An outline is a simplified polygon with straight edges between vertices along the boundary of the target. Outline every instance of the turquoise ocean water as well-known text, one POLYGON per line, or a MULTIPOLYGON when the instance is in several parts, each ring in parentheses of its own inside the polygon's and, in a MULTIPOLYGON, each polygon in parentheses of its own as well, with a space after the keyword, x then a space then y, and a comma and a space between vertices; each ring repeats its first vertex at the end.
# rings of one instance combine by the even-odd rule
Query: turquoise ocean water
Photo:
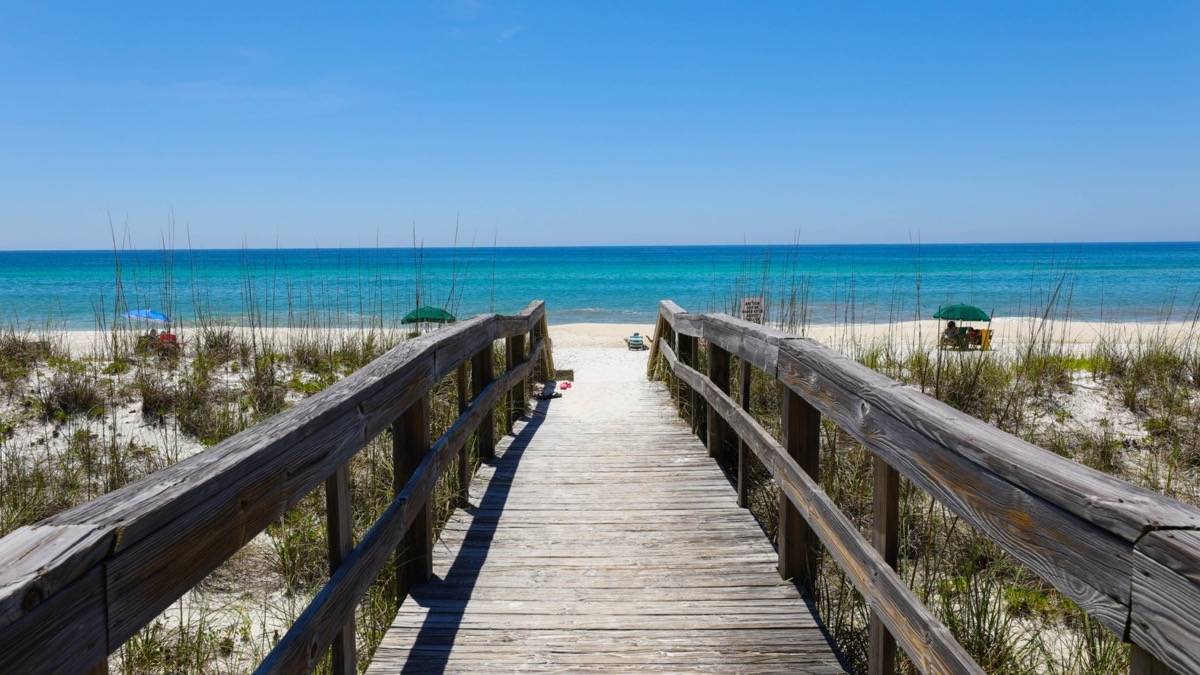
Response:
POLYGON ((0 252, 0 320, 5 325, 89 328, 109 322, 125 308, 146 307, 163 310, 189 325, 200 313, 217 320, 243 322, 252 319, 271 325, 360 325, 374 317, 390 324, 414 307, 419 289, 422 304, 440 305, 464 317, 483 311, 516 312, 532 298, 546 299, 552 322, 651 322, 660 298, 671 298, 690 311, 728 310, 737 296, 765 295, 772 310, 795 289, 812 323, 843 321, 877 322, 931 315, 942 302, 969 302, 1002 316, 1039 314, 1058 290, 1055 313, 1083 320, 1141 320, 1186 319, 1200 300, 1200 243, 1097 244, 763 246, 396 249, 295 249, 271 250, 0 252))

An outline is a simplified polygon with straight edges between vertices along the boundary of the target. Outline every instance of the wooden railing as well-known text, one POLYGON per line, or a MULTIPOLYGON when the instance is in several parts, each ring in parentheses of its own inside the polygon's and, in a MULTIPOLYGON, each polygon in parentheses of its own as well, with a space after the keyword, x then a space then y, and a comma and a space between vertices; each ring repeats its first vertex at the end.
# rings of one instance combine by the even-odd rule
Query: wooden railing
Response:
POLYGON ((0 673, 102 671, 111 653, 321 483, 325 483, 331 578, 260 666, 261 673, 311 671, 332 644, 334 673, 354 673, 354 607, 390 558, 407 549, 397 568, 397 600, 430 574, 432 524, 430 502, 434 486, 456 455, 462 460, 461 486, 469 481, 466 447, 473 432, 482 458, 494 452, 493 410, 507 395, 512 416, 525 408, 526 380, 539 360, 554 373, 543 302, 533 302, 518 316, 484 315, 403 343, 333 386, 201 453, 132 484, 0 539, 0 673), (389 425, 392 430, 396 496, 360 542, 352 541, 348 461, 373 438, 389 425), (441 437, 429 443, 429 393, 432 386, 448 374, 457 372, 460 416, 441 437), (493 377, 493 342, 506 339, 507 371, 493 377), (468 363, 471 370, 472 393, 466 387, 468 363))
POLYGON ((1133 672, 1200 672, 1200 511, 1043 450, 894 381, 818 343, 719 314, 690 315, 673 302, 662 301, 649 363, 652 373, 662 355, 696 416, 698 397, 706 403, 707 420, 692 419, 693 429, 704 428, 711 453, 734 434, 738 442, 738 500, 745 505, 745 453, 754 452, 780 487, 778 550, 781 575, 812 588, 821 543, 861 594, 872 611, 868 660, 871 673, 893 672, 896 642, 922 672, 982 672, 965 650, 897 575, 898 476, 911 481, 1058 589, 1090 615, 1132 645, 1133 672), (818 484, 820 416, 826 415, 874 455, 873 543, 867 541, 818 484), (782 444, 749 415, 751 367, 760 370, 783 386, 782 444), (741 404, 729 397, 731 355, 741 360, 741 404), (707 343, 707 376, 696 370, 700 339, 707 343))

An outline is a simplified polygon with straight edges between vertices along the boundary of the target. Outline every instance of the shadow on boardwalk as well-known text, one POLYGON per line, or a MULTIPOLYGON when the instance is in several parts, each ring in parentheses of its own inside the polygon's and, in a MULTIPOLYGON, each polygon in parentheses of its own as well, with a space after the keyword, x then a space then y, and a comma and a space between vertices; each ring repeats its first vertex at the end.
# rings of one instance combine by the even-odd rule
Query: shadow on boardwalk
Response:
MULTIPOLYGON (((502 455, 488 462, 496 469, 478 506, 468 505, 463 509, 473 517, 465 539, 471 546, 464 545, 444 578, 435 578, 414 588, 408 601, 427 607, 436 602, 439 608, 429 610, 415 643, 422 646, 411 651, 402 672, 444 672, 465 612, 487 556, 523 455, 545 419, 551 400, 539 400, 531 413, 525 416, 525 425, 514 437, 502 455), (497 512, 496 518, 479 518, 479 512, 497 512)), ((545 393, 553 393, 553 383, 547 383, 545 393)))

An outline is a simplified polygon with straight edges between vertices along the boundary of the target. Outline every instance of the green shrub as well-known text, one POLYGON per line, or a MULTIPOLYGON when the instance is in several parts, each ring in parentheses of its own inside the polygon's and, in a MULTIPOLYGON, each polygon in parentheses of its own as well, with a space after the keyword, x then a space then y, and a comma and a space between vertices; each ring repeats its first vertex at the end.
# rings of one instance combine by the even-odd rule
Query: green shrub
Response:
POLYGON ((233 329, 228 327, 216 326, 205 326, 201 328, 197 351, 197 355, 203 357, 206 363, 215 367, 228 362, 239 355, 239 342, 233 329))
POLYGON ((100 416, 105 410, 104 397, 95 380, 84 373, 74 369, 68 372, 57 374, 38 399, 42 415, 44 419, 62 422, 76 415, 100 416))
POLYGON ((248 371, 244 380, 244 391, 249 402, 259 419, 275 414, 284 408, 286 392, 285 386, 279 379, 275 364, 276 359, 271 353, 253 359, 252 368, 248 371))
POLYGON ((175 391, 170 385, 158 375, 143 371, 137 377, 135 383, 141 402, 142 415, 149 420, 161 422, 164 417, 174 409, 176 400, 175 391))
POLYGON ((107 375, 120 375, 128 372, 131 366, 127 360, 123 358, 116 358, 103 368, 102 372, 107 375))
POLYGON ((214 445, 245 428, 247 421, 243 416, 230 409, 231 397, 213 386, 210 372, 206 368, 194 366, 189 375, 181 380, 175 396, 175 410, 180 429, 185 433, 199 440, 206 445, 214 445))
POLYGON ((40 361, 44 361, 54 356, 54 351, 48 341, 33 338, 26 334, 19 333, 13 330, 8 330, 0 334, 0 381, 7 382, 12 382, 25 378, 33 367, 40 361))

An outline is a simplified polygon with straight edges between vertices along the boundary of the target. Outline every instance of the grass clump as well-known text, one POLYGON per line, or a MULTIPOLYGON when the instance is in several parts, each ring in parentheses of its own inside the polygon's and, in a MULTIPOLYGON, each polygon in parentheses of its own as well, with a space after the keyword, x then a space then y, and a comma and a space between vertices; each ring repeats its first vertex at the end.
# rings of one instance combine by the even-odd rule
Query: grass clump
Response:
POLYGON ((55 352, 48 340, 36 339, 29 335, 11 329, 0 333, 0 382, 11 383, 25 378, 37 363, 45 361, 54 356, 55 352))
POLYGON ((39 405, 43 419, 60 423, 64 422, 74 416, 83 415, 94 417, 101 415, 105 409, 104 395, 95 379, 80 369, 73 369, 68 372, 56 374, 38 398, 39 405))
POLYGON ((269 558, 272 568, 283 580, 285 589, 291 594, 301 594, 322 584, 329 579, 328 552, 325 527, 323 490, 315 490, 303 498, 297 506, 287 511, 279 521, 268 526, 267 532, 270 536, 271 547, 269 558))
POLYGON ((121 375, 126 373, 131 369, 131 365, 130 361, 124 358, 118 357, 113 360, 103 368, 101 372, 106 375, 121 375))
POLYGON ((216 326, 206 325, 201 328, 199 338, 196 356, 212 366, 220 366, 238 357, 240 353, 240 344, 233 329, 225 326, 216 326))
POLYGON ((161 423, 167 415, 174 410, 176 403, 176 394, 173 388, 161 375, 148 371, 142 371, 137 377, 134 384, 140 398, 142 415, 147 419, 156 422, 161 423))
POLYGON ((231 396, 214 386, 210 370, 197 360, 188 375, 181 380, 176 393, 175 411, 180 430, 207 445, 214 445, 245 428, 246 422, 242 415, 230 408, 231 396))
POLYGON ((243 393, 259 420, 281 411, 285 407, 286 387, 279 377, 276 366, 277 357, 272 354, 265 354, 254 358, 243 380, 243 393))

